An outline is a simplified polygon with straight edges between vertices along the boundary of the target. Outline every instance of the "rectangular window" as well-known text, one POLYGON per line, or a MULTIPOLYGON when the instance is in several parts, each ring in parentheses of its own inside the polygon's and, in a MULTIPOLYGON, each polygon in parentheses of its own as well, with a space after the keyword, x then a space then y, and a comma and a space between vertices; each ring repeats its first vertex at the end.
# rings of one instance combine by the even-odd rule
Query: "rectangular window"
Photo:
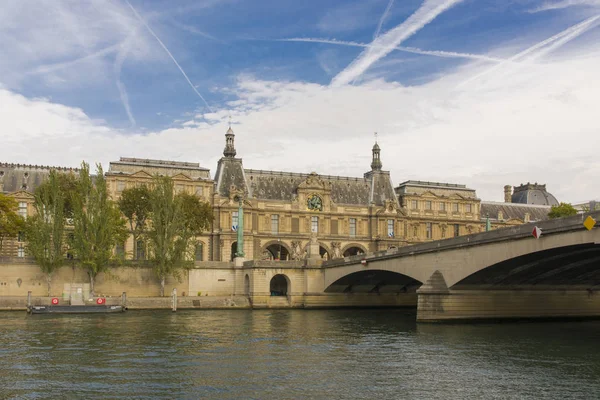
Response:
POLYGON ((18 257, 23 258, 21 257, 25 257, 25 253, 24 248, 21 244, 18 248, 18 257))
POLYGON ((203 261, 203 245, 202 243, 198 243, 196 246, 195 251, 195 260, 198 261, 203 261))
POLYGON ((356 235, 356 219, 354 218, 350 218, 349 221, 349 233, 350 237, 355 237, 356 235))
POLYGON ((118 181, 117 184, 117 190, 118 192, 122 192, 125 188, 125 182, 123 181, 118 181))
POLYGON ((318 233, 318 217, 314 216, 312 216, 311 219, 311 232, 314 233, 318 233))
POLYGON ((439 205, 439 211, 446 211, 446 203, 444 202, 440 202, 439 205))
POLYGON ((202 186, 198 186, 197 188, 196 186, 196 196, 197 196, 201 197, 203 194, 203 188, 202 186))
POLYGON ((428 239, 432 239, 432 223, 426 223, 426 238, 428 239))
POLYGON ((393 238, 395 234, 394 229, 394 221, 393 219, 389 219, 388 221, 387 219, 387 231, 388 237, 393 238))
POLYGON ((271 228, 272 234, 278 234, 279 232, 279 215, 271 215, 271 228))
POLYGON ((19 242, 23 242, 23 232, 18 232, 18 234, 17 241, 19 242))
POLYGON ((425 201, 425 210, 432 210, 432 202, 430 201, 425 201))
POLYGON ((466 204, 465 207, 465 212, 470 213, 472 212, 472 205, 470 204, 466 204))
POLYGON ((233 211, 232 214, 231 220, 231 224, 232 230, 236 231, 238 227, 239 217, 239 212, 237 211, 233 211))
POLYGON ((457 213, 458 211, 459 213, 459 204, 457 203, 453 203, 453 212, 457 213))
POLYGON ((141 260, 145 260, 146 258, 146 249, 145 244, 143 241, 139 240, 136 244, 136 259, 141 260))
POLYGON ((25 218, 27 217, 27 203, 25 202, 19 202, 18 214, 22 217, 25 218))
POLYGON ((417 200, 411 200, 411 209, 415 210, 418 209, 418 205, 417 200))
POLYGON ((460 235, 460 225, 458 224, 454 224, 454 236, 457 237, 460 235))
POLYGON ((125 244, 123 243, 119 243, 116 245, 116 249, 115 252, 118 257, 123 258, 125 255, 125 244))

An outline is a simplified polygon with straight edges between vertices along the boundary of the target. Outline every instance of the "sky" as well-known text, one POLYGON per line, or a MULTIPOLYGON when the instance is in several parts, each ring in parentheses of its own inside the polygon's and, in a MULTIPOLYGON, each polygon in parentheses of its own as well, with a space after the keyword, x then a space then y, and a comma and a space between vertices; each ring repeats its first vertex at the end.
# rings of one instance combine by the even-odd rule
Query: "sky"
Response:
POLYGON ((394 185, 408 180, 459 183, 474 189, 482 200, 503 201, 503 185, 542 182, 561 201, 576 203, 600 198, 600 123, 600 0, 288 0, 85 0, 2 0, 0 15, 0 162, 75 167, 83 160, 105 166, 122 156, 196 162, 214 172, 223 150, 230 118, 238 153, 247 168, 361 177, 370 168, 371 149, 376 139, 381 148, 382 169, 390 171, 394 185))

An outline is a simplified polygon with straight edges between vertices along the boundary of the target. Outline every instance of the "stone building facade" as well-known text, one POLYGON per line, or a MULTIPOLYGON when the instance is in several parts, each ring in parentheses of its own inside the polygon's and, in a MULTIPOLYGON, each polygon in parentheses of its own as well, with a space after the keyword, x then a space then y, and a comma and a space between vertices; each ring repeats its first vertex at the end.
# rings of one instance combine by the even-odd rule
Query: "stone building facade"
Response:
MULTIPOLYGON (((317 174, 246 169, 241 158, 237 156, 234 131, 230 127, 225 136, 225 147, 213 179, 209 170, 195 163, 129 158, 111 162, 105 176, 113 199, 117 200, 124 189, 149 183, 155 174, 166 175, 173 177, 176 191, 184 191, 196 195, 213 206, 214 220, 210 230, 198 238, 197 261, 232 261, 237 251, 238 227, 243 229, 245 259, 263 260, 268 259, 296 260, 305 258, 311 238, 317 241, 322 259, 332 259, 412 244, 480 232, 490 225, 492 229, 548 218, 549 205, 483 202, 477 196, 475 190, 456 184, 407 180, 394 188, 389 171, 384 170, 378 143, 373 146, 371 168, 360 177, 331 176, 317 174), (243 208, 243 224, 239 220, 240 204, 243 208)), ((33 191, 53 168, 68 172, 77 172, 64 168, 11 164, 0 164, 0 191, 14 197, 19 202, 19 212, 25 216, 32 212, 33 191)), ((144 242, 134 243, 131 238, 119 250, 131 257, 145 258, 144 242)), ((18 240, 3 247, 3 255, 24 256, 24 244, 18 240)), ((546 195, 537 193, 535 199, 546 195)))

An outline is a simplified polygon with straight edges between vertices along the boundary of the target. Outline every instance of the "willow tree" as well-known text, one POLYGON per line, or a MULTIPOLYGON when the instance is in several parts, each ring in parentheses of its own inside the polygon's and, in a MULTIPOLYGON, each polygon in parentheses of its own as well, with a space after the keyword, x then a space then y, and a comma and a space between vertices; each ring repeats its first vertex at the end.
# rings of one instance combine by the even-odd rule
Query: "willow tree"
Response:
POLYGON ((51 296, 51 286, 53 274, 64 265, 66 249, 65 237, 66 221, 69 210, 68 193, 60 182, 67 182, 68 178, 62 178, 56 171, 51 170, 48 179, 37 188, 34 194, 35 200, 34 205, 35 213, 26 220, 24 231, 27 251, 34 259, 46 277, 48 296, 51 296))
POLYGON ((113 250, 117 243, 122 243, 128 235, 126 224, 115 202, 110 199, 106 182, 101 165, 97 164, 97 173, 93 180, 90 174, 89 165, 84 162, 79 172, 79 178, 77 182, 77 192, 73 199, 73 233, 71 243, 72 249, 78 265, 86 271, 89 277, 91 294, 95 295, 94 286, 96 277, 101 273, 107 272, 110 267, 110 263, 113 258, 113 250))
MULTIPOLYGON (((134 245, 137 246, 138 241, 146 231, 148 215, 150 211, 150 193, 148 188, 144 185, 137 187, 129 188, 122 191, 120 199, 118 201, 119 208, 128 221, 129 223, 134 245)), ((133 258, 137 260, 138 256, 137 251, 133 251, 133 258)))
POLYGON ((186 193, 175 194, 173 182, 170 177, 159 176, 154 179, 154 183, 150 193, 150 215, 151 223, 147 233, 150 249, 149 259, 160 282, 160 296, 164 296, 165 282, 167 276, 172 276, 181 280, 181 270, 192 265, 196 241, 195 237, 205 229, 209 227, 212 219, 212 212, 209 204, 201 201, 198 197, 186 193))
POLYGON ((4 240, 9 239, 16 238, 23 227, 24 219, 18 214, 17 209, 18 203, 13 198, 0 193, 0 253, 2 250, 4 240))

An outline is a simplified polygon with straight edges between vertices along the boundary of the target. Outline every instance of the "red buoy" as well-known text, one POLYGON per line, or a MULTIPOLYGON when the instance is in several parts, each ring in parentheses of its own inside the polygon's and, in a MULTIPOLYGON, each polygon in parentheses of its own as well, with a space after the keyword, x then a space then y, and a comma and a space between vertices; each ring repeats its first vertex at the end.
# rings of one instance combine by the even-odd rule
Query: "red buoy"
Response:
POLYGON ((59 303, 59 299, 57 298, 52 298, 51 303, 54 305, 58 305, 59 303))
POLYGON ((98 305, 106 304, 105 303, 105 298, 98 298, 96 301, 98 305))

